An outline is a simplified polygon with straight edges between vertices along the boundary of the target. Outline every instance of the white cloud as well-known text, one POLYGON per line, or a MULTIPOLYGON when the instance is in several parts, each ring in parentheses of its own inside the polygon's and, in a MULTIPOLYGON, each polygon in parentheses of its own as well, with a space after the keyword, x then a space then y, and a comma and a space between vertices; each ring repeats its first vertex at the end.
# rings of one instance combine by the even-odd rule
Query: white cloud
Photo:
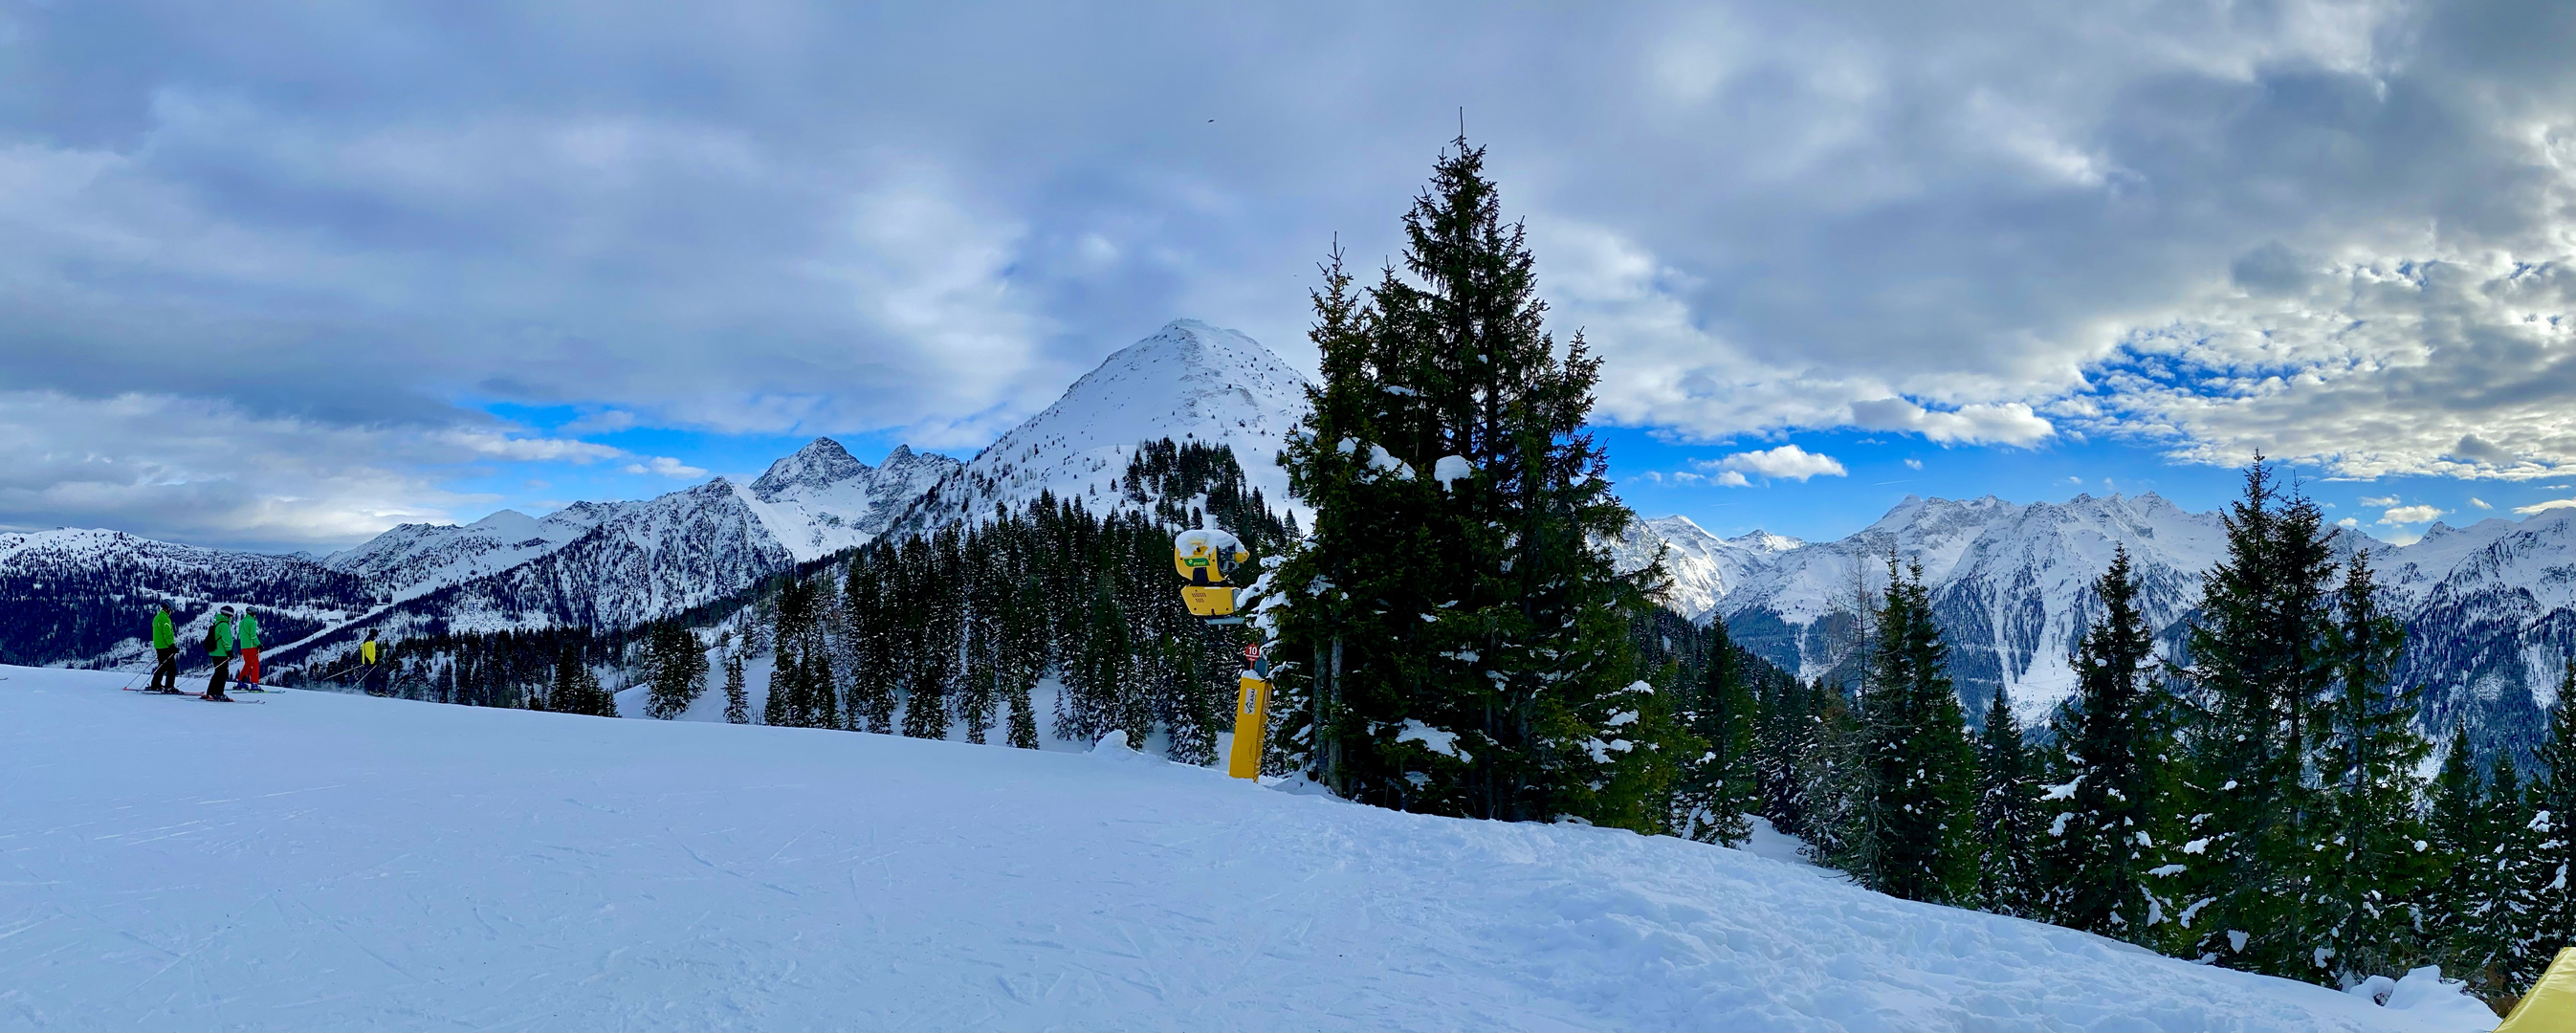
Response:
POLYGON ((669 477, 684 478, 694 478, 706 475, 706 469, 687 465, 672 457, 650 457, 646 462, 628 464, 622 469, 629 474, 652 474, 669 477))
POLYGON ((2530 505, 2513 508, 2514 513, 2527 516, 2558 509, 2576 508, 2576 498, 2549 500, 2530 505))
POLYGON ((2336 525, 2345 528, 2357 528, 2359 524, 2358 518, 2346 517, 2336 521, 2336 525))
MULTIPOLYGON (((1585 328, 1604 358, 1600 415, 1703 439, 1860 425, 1952 445, 2030 445, 2105 433, 2151 442, 2185 461, 2238 463, 2258 448, 2344 476, 2552 477, 2576 469, 2575 67, 2554 49, 2545 6, 2394 4, 2120 6, 2001 3, 1934 18, 1815 5, 1511 7, 1465 22, 1438 8, 1378 4, 1359 33, 1227 7, 1200 19, 1106 16, 1038 5, 1003 21, 980 7, 802 8, 782 23, 713 7, 638 20, 560 18, 508 8, 480 20, 209 6, 129 19, 102 5, 44 4, 9 18, 20 47, 49 61, 0 62, 0 94, 23 99, 0 147, 0 383, 94 399, 125 391, 224 398, 249 420, 290 412, 326 455, 385 427, 472 424, 460 397, 596 412, 566 437, 618 423, 770 433, 900 429, 916 444, 975 445, 1042 404, 1092 360, 1178 314, 1236 325, 1295 356, 1314 259, 1339 230, 1361 272, 1397 252, 1394 219, 1442 139, 1413 110, 1352 99, 1468 95, 1514 116, 1490 157, 1509 216, 1527 215, 1553 329, 1585 328), (691 54, 687 96, 653 88, 636 55, 691 54), (1223 123, 1136 117, 1186 95, 1223 123), (471 66, 472 89, 423 88, 421 76, 471 66), (1525 75, 1531 54, 1605 75, 1525 75), (1237 54, 1197 45, 1233 31, 1266 43, 1237 54), (1431 42, 1480 62, 1397 60, 1431 42), (1335 68, 1331 90, 1277 89, 1335 68), (80 67, 78 91, 47 78, 80 67)), ((494 459, 565 445, 408 441, 408 449, 494 459)), ((128 444, 70 428, 48 438, 69 452, 128 444)), ((608 462, 575 448, 548 462, 608 462)))
POLYGON ((2360 505, 2371 507, 2384 507, 2395 506, 2401 501, 2399 497, 2394 495, 2387 496, 2362 496, 2357 499, 2360 505))
POLYGON ((590 442, 562 438, 513 436, 484 428, 466 429, 459 428, 435 432, 430 439, 482 456, 509 461, 536 462, 570 462, 582 464, 627 457, 626 450, 590 442))
POLYGON ((1930 440, 1944 443, 2030 445, 2055 435, 2053 424, 2035 414, 2026 403, 1970 404, 1949 412, 1929 411, 1901 397, 1853 402, 1850 407, 1852 425, 1867 429, 1908 431, 1922 434, 1930 440))
POLYGON ((1919 471, 1923 469, 1923 463, 1918 459, 1912 459, 1910 458, 1903 461, 1905 466, 1910 469, 1919 471))
POLYGON ((1743 473, 1733 470, 1727 470, 1716 474, 1715 483, 1724 487, 1747 487, 1750 483, 1743 473))
POLYGON ((2576 224, 2569 225, 2553 252, 2433 252, 2418 258, 2373 249, 2339 262, 2259 252, 2249 258, 2283 266, 2209 294, 2171 325, 2135 332, 2094 379, 2108 416, 2099 425, 2176 442, 2171 454, 2189 461, 2240 464, 2259 449, 2279 459, 2316 463, 2332 475, 2361 478, 2428 474, 2470 479, 2530 480, 2562 475, 2576 455, 2576 261, 2576 224))
POLYGON ((2472 496, 2468 501, 2474 507, 2481 510, 2492 510, 2493 506, 2481 499, 2472 496))
POLYGON ((1808 452, 1796 444, 1788 444, 1771 449, 1736 453, 1718 460, 1697 462, 1703 469, 1726 471, 1719 476, 1719 483, 1731 486, 1744 486, 1746 473, 1771 479, 1802 481, 1818 476, 1848 476, 1844 465, 1832 457, 1808 452))
POLYGON ((2428 505, 2416 505, 2387 509, 2378 523, 2385 525, 2405 525, 2429 522, 2443 516, 2447 511, 2428 505))
POLYGON ((446 490, 426 471, 488 461, 497 452, 528 451, 542 442, 510 447, 501 434, 428 432, 398 427, 350 428, 285 417, 255 417, 222 402, 138 394, 91 401, 49 392, 0 392, 0 524, 28 530, 53 526, 106 526, 164 540, 263 548, 334 548, 355 542, 401 522, 444 522, 490 498, 446 490))

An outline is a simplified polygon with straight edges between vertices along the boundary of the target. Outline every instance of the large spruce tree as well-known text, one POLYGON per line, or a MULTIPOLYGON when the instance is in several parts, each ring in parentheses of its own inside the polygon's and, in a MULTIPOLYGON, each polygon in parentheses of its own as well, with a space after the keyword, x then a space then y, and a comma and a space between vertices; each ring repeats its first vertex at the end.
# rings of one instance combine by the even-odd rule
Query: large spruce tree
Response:
POLYGON ((2126 548, 2117 548, 2109 568, 2093 587, 2099 610, 2080 642, 2076 657, 2076 695, 2057 717, 2054 781, 2042 811, 2047 825, 2039 851, 2045 888, 2043 912, 2062 925, 2141 943, 2151 942, 2151 921, 2165 918, 2168 879, 2149 874, 2163 867, 2173 839, 2165 767, 2169 746, 2163 694, 2150 681, 2153 637, 2137 599, 2139 585, 2126 548))
POLYGON ((2428 948, 2446 974, 2465 978, 2486 967, 2497 946, 2484 920, 2485 905, 2494 895, 2490 855, 2495 839, 2487 796, 2463 723, 2454 729, 2439 770, 2429 787, 2426 820, 2429 859, 2433 866, 2423 908, 2423 924, 2431 938, 2428 948))
POLYGON ((2244 494, 2224 515, 2227 557, 2203 577, 2202 605, 2188 635, 2188 667, 2181 672, 2195 709, 2190 734, 2194 823, 2183 851, 2198 858, 2188 869, 2183 911, 2192 940, 2182 950, 2234 967, 2298 978, 2319 978, 2311 932, 2315 902, 2316 837, 2323 826, 2316 786, 2308 774, 2320 704, 2335 676, 2330 585, 2335 566, 2318 507, 2301 496, 2284 496, 2271 467, 2259 459, 2244 473, 2244 494))
POLYGON ((1953 683, 1947 673, 1947 649, 1934 622, 1919 563, 1902 569, 1892 554, 1888 559, 1889 582, 1879 614, 1860 709, 1863 778, 1849 850, 1850 872, 1866 886, 1907 899, 1947 903, 1973 900, 1979 848, 1974 826, 1974 755, 1953 683))
POLYGON ((2564 667, 2556 701, 2549 711, 2549 733, 2533 754, 2534 769, 2529 786, 2528 858, 2519 876, 2520 894, 2527 902, 2511 953, 2515 975, 2534 979, 2560 948, 2576 944, 2576 845, 2576 659, 2570 659, 2564 667))
POLYGON ((2365 551, 2349 558, 2344 582, 2335 595, 2337 615, 2330 641, 2335 687, 2317 738, 2314 765, 2324 804, 2314 863, 2311 960, 2320 970, 2312 977, 2346 986, 2372 975, 2401 975, 2424 955, 2419 908, 2431 867, 2426 829, 2419 815, 2424 786, 2417 770, 2432 746, 2413 731, 2417 693, 2392 681, 2406 642, 2403 629, 2381 604, 2379 587, 2365 551))
POLYGON ((1290 606, 1282 631, 1304 654, 1310 712, 1300 728, 1326 782, 1355 799, 1421 810, 1519 821, 1573 817, 1664 832, 1678 740, 1668 712, 1640 680, 1629 616, 1646 606, 1639 578, 1618 575, 1600 543, 1633 519, 1610 490, 1601 452, 1584 429, 1599 368, 1579 334, 1561 348, 1548 333, 1522 226, 1504 221, 1482 151, 1459 140, 1404 219, 1405 257, 1360 301, 1335 260, 1316 299, 1323 378, 1304 426, 1283 457, 1295 491, 1317 511, 1314 532, 1284 567, 1290 606))

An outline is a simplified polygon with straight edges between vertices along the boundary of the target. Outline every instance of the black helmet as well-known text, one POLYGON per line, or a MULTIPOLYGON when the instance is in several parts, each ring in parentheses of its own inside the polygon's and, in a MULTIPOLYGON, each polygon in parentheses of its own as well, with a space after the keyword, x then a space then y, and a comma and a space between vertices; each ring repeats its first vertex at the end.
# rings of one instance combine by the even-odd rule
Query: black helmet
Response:
POLYGON ((234 608, 228 605, 219 607, 219 613, 226 615, 230 615, 234 613, 234 608))

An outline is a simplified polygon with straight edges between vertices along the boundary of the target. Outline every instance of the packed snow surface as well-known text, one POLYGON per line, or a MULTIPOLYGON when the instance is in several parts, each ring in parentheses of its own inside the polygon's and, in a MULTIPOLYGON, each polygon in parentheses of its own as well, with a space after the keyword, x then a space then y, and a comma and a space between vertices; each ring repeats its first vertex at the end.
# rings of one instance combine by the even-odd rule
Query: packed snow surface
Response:
POLYGON ((2190 965, 2065 929, 1893 900, 1852 887, 1826 871, 1733 850, 1603 829, 1431 819, 1282 791, 1130 753, 1045 753, 829 731, 605 719, 289 691, 237 706, 117 692, 120 675, 17 668, 0 685, 0 775, 11 789, 0 819, 0 1023, 11 1029, 894 1028, 2442 1029, 2492 1025, 2472 1001, 2416 986, 2405 1011, 2303 984, 2190 965))

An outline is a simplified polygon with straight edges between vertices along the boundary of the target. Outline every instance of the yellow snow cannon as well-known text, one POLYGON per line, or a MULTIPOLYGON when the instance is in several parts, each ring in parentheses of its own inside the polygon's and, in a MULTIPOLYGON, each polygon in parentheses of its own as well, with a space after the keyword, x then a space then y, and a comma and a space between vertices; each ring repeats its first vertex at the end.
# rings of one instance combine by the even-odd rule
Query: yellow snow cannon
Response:
POLYGON ((2576 947, 2563 948, 2497 1028, 2497 1033, 2529 1033, 2576 1030, 2576 947))
POLYGON ((1243 667, 1239 676, 1239 695, 1234 735, 1229 753, 1228 773, 1232 778, 1258 779, 1266 736, 1266 710, 1270 685, 1266 678, 1266 665, 1262 661, 1258 643, 1244 646, 1243 667))
POLYGON ((1235 537, 1221 530, 1199 529, 1182 532, 1175 540, 1175 569, 1187 583, 1182 589, 1183 601, 1191 614, 1204 620, 1235 623, 1235 592, 1228 579, 1235 568, 1250 559, 1250 555, 1235 537))

